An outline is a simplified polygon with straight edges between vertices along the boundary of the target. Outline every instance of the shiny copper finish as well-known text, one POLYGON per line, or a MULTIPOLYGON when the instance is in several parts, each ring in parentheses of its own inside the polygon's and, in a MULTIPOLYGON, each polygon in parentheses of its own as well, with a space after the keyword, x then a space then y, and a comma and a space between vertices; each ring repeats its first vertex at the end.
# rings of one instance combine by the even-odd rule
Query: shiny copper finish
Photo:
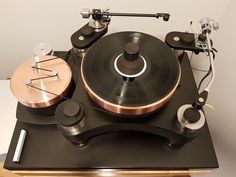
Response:
POLYGON ((179 83, 181 76, 181 69, 179 64, 179 67, 178 79, 177 81, 173 88, 165 97, 158 101, 151 104, 146 105, 142 106, 133 107, 129 107, 116 104, 114 104, 105 100, 97 95, 89 86, 86 81, 83 74, 83 67, 82 69, 83 64, 83 60, 82 59, 81 70, 81 74, 83 82, 85 86, 85 88, 90 97, 94 100, 93 101, 102 107, 114 113, 121 114, 121 115, 136 116, 145 114, 150 113, 165 105, 171 98, 173 95, 179 83))
MULTIPOLYGON (((42 108, 50 106, 56 103, 61 100, 67 93, 71 83, 72 75, 71 69, 68 65, 64 60, 59 58, 45 62, 39 63, 36 66, 44 69, 53 70, 53 72, 43 70, 35 69, 31 68, 35 63, 37 59, 33 58, 26 61, 19 66, 17 68, 14 72, 11 78, 10 86, 12 92, 19 102, 26 106, 33 108, 42 108), (50 75, 55 75, 56 72, 59 76, 49 78, 36 80, 31 82, 32 87, 33 86, 49 92, 41 91, 25 84, 31 79, 42 77, 46 77, 50 75)), ((55 56, 40 56, 39 61, 49 60, 47 59, 55 58, 55 56)))
POLYGON ((46 176, 55 176, 66 177, 73 176, 94 177, 103 177, 107 176, 114 177, 122 177, 126 176, 133 177, 190 177, 190 175, 197 175, 210 173, 211 171, 203 169, 195 170, 189 169, 191 170, 152 170, 144 169, 140 170, 130 169, 129 170, 125 169, 99 169, 97 170, 91 170, 65 171, 41 171, 32 170, 30 171, 21 171, 23 170, 12 171, 12 172, 21 176, 37 176, 41 177, 46 176))

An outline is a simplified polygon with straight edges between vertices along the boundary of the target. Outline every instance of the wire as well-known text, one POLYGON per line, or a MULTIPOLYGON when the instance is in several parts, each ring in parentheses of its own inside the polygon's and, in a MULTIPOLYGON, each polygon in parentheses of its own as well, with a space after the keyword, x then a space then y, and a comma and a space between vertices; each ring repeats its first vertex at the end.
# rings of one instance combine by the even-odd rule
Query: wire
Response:
POLYGON ((211 74, 211 67, 209 67, 209 69, 205 76, 203 77, 199 83, 197 90, 199 91, 199 90, 201 86, 201 85, 206 78, 211 74))
POLYGON ((207 49, 202 45, 204 44, 200 43, 201 46, 204 51, 204 52, 206 55, 207 56, 208 56, 208 52, 206 51, 207 49))
POLYGON ((191 55, 189 59, 191 68, 194 70, 202 72, 208 72, 208 70, 199 69, 191 66, 191 63, 193 55, 193 51, 192 50, 191 55))
POLYGON ((69 67, 74 68, 72 70, 74 71, 73 76, 75 82, 77 82, 78 78, 78 69, 79 67, 77 61, 77 57, 76 59, 75 55, 70 55, 67 60, 67 63, 71 66, 69 67))
MULTIPOLYGON (((191 66, 191 68, 194 70, 202 72, 207 72, 203 77, 199 83, 197 89, 199 92, 199 88, 200 89, 203 82, 212 72, 212 70, 211 65, 208 70, 204 70, 195 68, 191 66)), ((204 44, 200 43, 201 46, 204 51, 204 52, 206 55, 207 56, 211 55, 208 53, 211 52, 213 56, 213 60, 215 59, 215 55, 214 51, 217 52, 217 50, 213 48, 214 49, 210 51, 206 51, 208 50, 202 45, 204 44)), ((193 56, 193 52, 191 53, 190 62, 191 62, 193 56)), ((209 82, 207 85, 209 85, 210 81, 209 82)), ((191 65, 191 63, 189 64, 191 65)))
POLYGON ((38 87, 34 86, 30 84, 25 84, 28 86, 37 90, 45 92, 51 94, 55 96, 58 96, 64 99, 69 100, 70 98, 65 97, 52 92, 48 91, 44 89, 42 89, 38 87))
POLYGON ((191 53, 190 60, 189 58, 190 62, 191 62, 193 55, 193 50, 191 53))
POLYGON ((73 78, 76 83, 78 79, 78 73, 77 71, 78 67, 78 63, 76 62, 76 58, 75 56, 79 53, 81 52, 72 53, 72 49, 71 49, 67 51, 66 54, 59 57, 57 58, 61 58, 65 60, 72 69, 73 67, 73 71, 75 71, 74 75, 73 73, 73 78))
POLYGON ((208 70, 199 69, 192 67, 192 69, 197 71, 204 72, 208 72, 208 70))
POLYGON ((190 21, 190 28, 192 33, 193 33, 192 24, 194 22, 190 21))
MULTIPOLYGON (((198 86, 198 90, 199 90, 203 81, 211 74, 212 70, 211 66, 210 66, 208 71, 206 75, 202 78, 198 86)), ((215 59, 215 55, 213 51, 211 51, 213 54, 213 61, 215 59)), ((207 85, 209 85, 210 81, 209 81, 207 85)), ((212 76, 211 75, 211 77, 212 77, 212 76)), ((211 80, 211 79, 210 78, 210 80, 211 80)))
MULTIPOLYGON (((67 54, 60 57, 56 57, 51 59, 65 58, 63 59, 72 67, 74 67, 74 70, 77 71, 78 65, 75 55, 79 53, 80 52, 74 53, 70 52, 72 51, 71 49, 66 53, 67 54)), ((71 100, 69 99, 74 100, 65 96, 59 95, 53 92, 37 87, 30 84, 25 84, 28 86, 37 90, 51 94, 57 96, 62 97, 60 98, 67 100, 71 100)), ((98 107, 85 103, 82 103, 86 106, 92 108, 90 109, 95 109, 102 112, 106 113, 110 113, 110 112, 98 107)), ((77 81, 78 77, 78 72, 76 72, 75 81, 77 81)))
POLYGON ((33 69, 41 70, 51 72, 53 72, 53 70, 48 69, 44 68, 40 68, 36 66, 32 66, 33 69))
POLYGON ((41 77, 30 79, 31 82, 36 80, 40 80, 54 77, 58 76, 58 73, 55 73, 57 74, 47 76, 41 77))
POLYGON ((34 62, 37 64, 50 61, 52 60, 59 59, 59 57, 54 57, 52 58, 40 61, 34 62))
MULTIPOLYGON (((46 89, 42 89, 38 87, 34 86, 30 84, 25 84, 28 86, 37 90, 45 92, 51 94, 55 96, 61 97, 62 99, 69 100, 74 100, 65 96, 59 95, 53 92, 45 90, 46 89)), ((98 107, 94 106, 88 104, 83 102, 82 104, 93 109, 95 109, 102 112, 106 113, 110 113, 110 112, 98 107)))
POLYGON ((72 55, 71 51, 73 50, 71 48, 69 51, 68 50, 66 54, 64 57, 62 56, 63 59, 65 57, 65 61, 68 62, 68 58, 72 55))

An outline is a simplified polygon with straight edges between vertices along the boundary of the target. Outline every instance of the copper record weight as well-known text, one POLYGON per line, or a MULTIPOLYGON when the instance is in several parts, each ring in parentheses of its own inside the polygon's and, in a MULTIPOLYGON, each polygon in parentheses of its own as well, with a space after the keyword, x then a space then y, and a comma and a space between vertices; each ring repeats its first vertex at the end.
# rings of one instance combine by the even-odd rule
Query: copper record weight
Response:
MULTIPOLYGON (((160 40, 150 35, 138 32, 119 32, 104 37, 95 43, 87 52, 81 64, 81 73, 85 88, 89 96, 99 105, 105 109, 122 117, 138 117, 153 112, 167 103, 173 95, 179 83, 181 75, 181 70, 179 62, 169 47, 160 40), (128 80, 129 75, 123 74, 117 68, 117 59, 127 55, 124 50, 129 43, 133 43, 138 46, 132 50, 140 50, 134 54, 140 58, 139 67, 140 74, 133 74, 128 80), (144 63, 144 67, 140 69, 140 63, 144 63)), ((126 67, 125 72, 130 73, 132 72, 127 70, 126 64, 128 63, 130 69, 136 70, 132 66, 131 62, 124 62, 120 60, 124 63, 122 67, 126 67)))
POLYGON ((42 56, 33 58, 26 61, 17 67, 12 76, 11 80, 10 85, 12 92, 19 102, 28 107, 35 108, 44 108, 53 105, 63 99, 63 96, 66 96, 67 93, 71 84, 72 74, 71 70, 67 63, 62 59, 58 58, 54 56, 42 56))

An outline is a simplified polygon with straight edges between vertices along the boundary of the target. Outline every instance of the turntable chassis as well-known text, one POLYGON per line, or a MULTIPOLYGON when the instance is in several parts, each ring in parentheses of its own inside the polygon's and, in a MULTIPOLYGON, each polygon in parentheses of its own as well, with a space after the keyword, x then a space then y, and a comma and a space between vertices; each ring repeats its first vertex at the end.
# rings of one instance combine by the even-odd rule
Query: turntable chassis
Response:
MULTIPOLYGON (((53 119, 45 125, 34 125, 22 122, 25 116, 32 116, 30 113, 20 117, 25 111, 18 108, 17 115, 17 122, 5 163, 4 168, 12 170, 16 174, 27 176, 51 176, 55 175, 66 176, 74 176, 78 175, 85 176, 101 176, 101 172, 115 172, 116 176, 128 175, 131 176, 189 176, 190 172, 191 174, 206 172, 210 169, 219 167, 217 161, 209 130, 207 124, 203 128, 199 136, 179 149, 171 149, 165 144, 161 138, 144 134, 128 134, 98 136, 91 140, 87 146, 80 148, 74 146, 61 135, 54 124, 56 123, 53 119), (22 163, 13 163, 12 160, 20 129, 27 129, 30 133, 25 145, 21 159, 22 163), (132 147, 135 146, 135 152, 132 147), (139 161, 140 157, 143 161, 139 161)), ((186 77, 190 82, 184 91, 189 99, 194 99, 194 95, 196 88, 191 71, 187 55, 185 55, 180 63, 184 64, 187 73, 186 77)), ((187 101, 185 97, 176 103, 181 104, 187 101)), ((167 105, 167 109, 172 108, 172 101, 167 105)), ((59 56, 65 53, 57 53, 59 56)), ((162 113, 167 111, 160 110, 162 113)), ((184 84, 182 81, 180 85, 184 84)))

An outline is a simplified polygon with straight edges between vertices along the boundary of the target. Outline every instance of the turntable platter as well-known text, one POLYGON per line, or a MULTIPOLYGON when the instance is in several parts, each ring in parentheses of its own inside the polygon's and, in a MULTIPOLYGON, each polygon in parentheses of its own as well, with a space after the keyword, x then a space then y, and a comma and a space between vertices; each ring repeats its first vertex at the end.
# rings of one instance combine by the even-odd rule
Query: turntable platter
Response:
POLYGON ((86 90, 91 98, 98 104, 111 112, 121 115, 135 116, 149 113, 156 110, 168 102, 168 101, 172 96, 180 80, 181 71, 180 70, 180 66, 178 60, 170 49, 160 40, 150 35, 138 32, 119 32, 104 37, 95 43, 87 52, 82 62, 81 69, 81 74, 86 90), (116 60, 124 53, 124 49, 129 43, 133 43, 139 47, 139 57, 143 60, 145 67, 140 74, 133 75, 130 78, 124 74, 123 76, 116 67, 116 60))

